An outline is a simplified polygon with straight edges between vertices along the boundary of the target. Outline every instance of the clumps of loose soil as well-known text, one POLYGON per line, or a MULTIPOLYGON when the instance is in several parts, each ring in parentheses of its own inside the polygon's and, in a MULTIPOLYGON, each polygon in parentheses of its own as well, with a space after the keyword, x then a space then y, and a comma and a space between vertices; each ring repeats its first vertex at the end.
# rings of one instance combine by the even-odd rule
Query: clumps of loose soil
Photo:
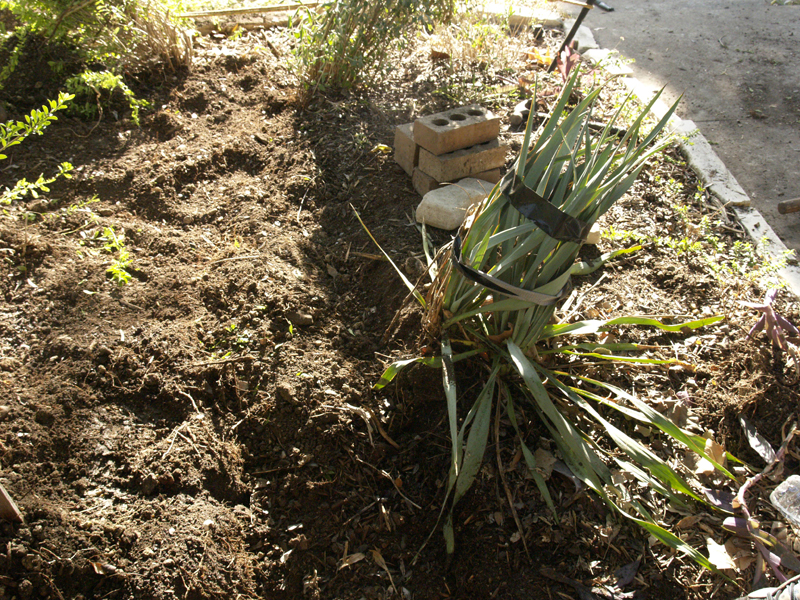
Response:
MULTIPOLYGON (((0 598, 317 598, 572 597, 576 585, 609 582, 618 568, 636 563, 639 576, 627 589, 654 598, 692 597, 733 597, 737 589, 649 540, 561 474, 548 480, 558 511, 556 522, 517 456, 519 448, 505 420, 473 489, 456 511, 458 552, 448 560, 439 532, 418 552, 437 523, 446 485, 449 449, 440 372, 414 367, 380 393, 371 388, 389 360, 420 354, 428 344, 406 290, 355 219, 354 208, 394 261, 419 274, 421 239, 411 217, 419 199, 404 172, 376 146, 392 144, 394 126, 453 103, 450 65, 427 59, 423 47, 375 92, 299 101, 302 95, 279 59, 260 45, 261 33, 238 40, 205 40, 192 71, 140 84, 154 108, 136 128, 127 120, 88 123, 65 117, 8 154, 2 184, 68 160, 76 166, 75 178, 57 183, 47 199, 10 206, 0 222, 1 481, 24 512, 25 524, 0 523, 0 598), (119 286, 106 273, 115 256, 103 242, 107 227, 121 237, 132 258, 130 283, 119 286), (531 554, 527 556, 498 478, 498 451, 531 554)), ((719 279, 700 257, 651 242, 642 251, 578 282, 577 293, 588 292, 572 318, 599 318, 621 313, 698 315, 724 312, 730 318, 693 336, 627 328, 613 335, 668 347, 696 369, 586 366, 656 401, 687 397, 694 428, 728 440, 728 451, 756 463, 736 420, 745 413, 774 446, 781 443, 781 426, 796 409, 797 393, 776 383, 766 346, 744 338, 754 317, 735 302, 763 295, 758 284, 741 278, 719 279)), ((606 223, 646 237, 685 227, 672 205, 686 202, 697 217, 709 209, 691 199, 697 183, 676 155, 654 166, 610 214, 606 223), (681 180, 685 191, 668 197, 662 181, 681 180)), ((465 403, 477 392, 483 367, 477 361, 459 366, 458 377, 465 403)), ((524 418, 523 434, 532 448, 555 449, 548 432, 534 419, 524 418)), ((704 535, 723 537, 713 514, 684 536, 702 548, 704 535)), ((489 105, 504 115, 519 99, 496 94, 489 105)), ((517 152, 522 139, 504 126, 503 136, 517 152)), ((553 98, 558 79, 546 79, 542 98, 553 98)), ((768 520, 776 516, 761 497, 757 510, 768 520)), ((781 310, 796 316, 796 303, 784 297, 781 310)), ((733 222, 719 235, 743 239, 733 222)), ((601 251, 621 246, 620 240, 604 239, 601 251)), ((447 243, 447 232, 433 232, 434 243, 447 243)), ((486 71, 481 76, 494 84, 506 81, 486 71)))

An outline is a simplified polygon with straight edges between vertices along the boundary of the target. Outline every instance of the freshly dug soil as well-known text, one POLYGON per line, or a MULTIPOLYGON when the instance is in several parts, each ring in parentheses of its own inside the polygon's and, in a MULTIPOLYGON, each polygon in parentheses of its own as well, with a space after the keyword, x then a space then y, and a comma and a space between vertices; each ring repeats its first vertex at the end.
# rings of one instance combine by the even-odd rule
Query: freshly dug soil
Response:
MULTIPOLYGON (((419 198, 384 146, 392 146, 395 125, 453 105, 453 87, 466 91, 469 77, 418 49, 375 92, 306 100, 285 67, 286 56, 263 47, 265 33, 236 40, 205 39, 191 72, 142 78, 138 90, 154 107, 137 127, 106 110, 100 124, 63 116, 40 137, 28 139, 4 160, 1 184, 54 172, 63 159, 76 166, 75 178, 54 183, 50 195, 9 206, 0 223, 0 371, 0 480, 24 513, 24 524, 0 523, 0 598, 220 598, 579 598, 593 585, 615 583, 619 568, 639 560, 637 577, 614 597, 733 598, 742 590, 663 548, 557 472, 547 480, 559 514, 556 522, 524 468, 510 424, 502 419, 475 485, 456 510, 457 552, 448 558, 437 524, 447 481, 449 443, 440 372, 420 365, 403 372, 396 383, 378 392, 371 389, 390 360, 438 352, 397 274, 370 241, 354 211, 398 265, 416 282, 424 268, 421 239, 412 217, 419 198), (130 254, 130 282, 118 286, 107 271, 120 252, 108 247, 114 234, 130 254), (517 513, 529 552, 524 549, 513 512, 517 513)), ((652 357, 678 358, 694 368, 571 363, 561 366, 614 382, 661 407, 684 401, 690 428, 713 435, 728 451, 760 469, 764 462, 749 448, 738 419, 743 414, 777 448, 785 421, 797 411, 797 391, 777 383, 767 342, 746 339, 756 314, 736 301, 759 299, 765 291, 743 275, 715 274, 703 258, 710 250, 682 252, 652 240, 659 236, 691 237, 704 213, 726 245, 745 238, 723 212, 694 198, 696 180, 673 152, 652 166, 604 222, 649 240, 644 249, 577 281, 572 320, 625 314, 728 315, 721 323, 686 335, 623 327, 611 335, 661 347, 652 357)), ((707 536, 725 542, 720 515, 698 506, 704 517, 683 535, 701 549, 707 536)), ((484 367, 478 360, 458 365, 459 390, 466 408, 478 392, 484 367)), ((497 94, 487 102, 502 115, 511 164, 522 138, 507 127, 507 111, 520 99, 497 94)), ((556 450, 531 409, 522 425, 528 447, 556 450)), ((751 509, 766 523, 778 516, 766 501, 771 481, 754 490, 751 509)), ((37 95, 10 94, 12 118, 42 101, 37 95)), ((614 236, 601 240, 600 252, 633 244, 614 236)), ((795 302, 783 296, 778 308, 788 316, 798 314, 795 302)), ((551 79, 541 97, 552 103, 559 79, 551 79)), ((669 450, 654 434, 639 432, 657 450, 669 450)), ((479 72, 484 85, 505 81, 487 70, 479 72)), ((753 568, 729 576, 748 587, 753 568)), ((431 232, 435 244, 448 243, 447 232, 431 232)), ((786 472, 797 469, 797 454, 788 454, 786 472)), ((684 515, 666 511, 665 523, 676 524, 684 515)))

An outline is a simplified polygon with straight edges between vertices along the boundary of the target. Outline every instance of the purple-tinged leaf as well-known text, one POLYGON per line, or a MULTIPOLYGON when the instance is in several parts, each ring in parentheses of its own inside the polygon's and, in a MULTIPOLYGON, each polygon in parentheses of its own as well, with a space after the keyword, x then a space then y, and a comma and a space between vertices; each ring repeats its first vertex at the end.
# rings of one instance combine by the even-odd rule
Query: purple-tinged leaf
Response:
POLYGON ((786 576, 779 569, 781 562, 779 557, 768 550, 764 544, 757 540, 754 540, 754 544, 761 553, 764 559, 769 565, 777 579, 782 583, 787 580, 786 576))
POLYGON ((725 511, 733 512, 734 508, 733 503, 735 496, 730 492, 722 490, 714 490, 703 487, 703 491, 710 504, 725 511))
POLYGON ((764 329, 765 324, 766 320, 766 315, 762 315, 758 320, 753 326, 748 333, 748 337, 754 340, 754 335, 755 333, 764 329))
POLYGON ((800 560, 789 547, 779 540, 776 539, 776 542, 772 548, 773 553, 779 557, 780 565, 781 565, 795 572, 800 573, 800 560))
POLYGON ((750 445, 767 464, 771 464, 775 459, 776 455, 774 450, 770 444, 745 417, 740 416, 740 422, 750 445))
POLYGON ((747 520, 741 517, 726 517, 723 522, 722 527, 727 530, 737 535, 744 537, 749 537, 749 531, 747 527, 747 520))
POLYGON ((621 590, 633 581, 638 570, 642 558, 636 560, 621 567, 614 572, 613 576, 616 580, 615 584, 616 588, 621 590))
POLYGON ((787 319, 780 314, 776 313, 776 319, 779 326, 786 332, 787 332, 794 337, 800 336, 800 330, 792 323, 787 319))

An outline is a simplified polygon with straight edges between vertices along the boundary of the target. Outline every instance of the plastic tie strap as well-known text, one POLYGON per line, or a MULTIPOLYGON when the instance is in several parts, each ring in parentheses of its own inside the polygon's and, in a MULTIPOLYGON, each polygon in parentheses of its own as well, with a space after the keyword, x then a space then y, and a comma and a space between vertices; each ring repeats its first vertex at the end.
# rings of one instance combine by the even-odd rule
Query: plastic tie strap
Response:
POLYGON ((524 184, 513 172, 509 172, 501 183, 501 193, 507 196, 512 206, 528 219, 532 221, 545 233, 556 240, 580 244, 584 242, 591 228, 590 224, 569 215, 553 205, 548 201, 524 184))
POLYGON ((571 281, 568 280, 564 287, 555 295, 550 295, 524 289, 513 285, 466 265, 462 259, 460 234, 457 234, 453 241, 451 256, 453 266, 466 278, 494 292, 542 306, 551 306, 570 292, 572 288, 571 281))
MULTIPOLYGON (((546 234, 556 240, 582 244, 589 232, 591 225, 560 210, 527 186, 513 172, 509 172, 500 183, 500 193, 506 195, 512 206, 528 219, 532 221, 546 234)), ((451 256, 453 266, 466 278, 494 292, 542 306, 550 306, 568 294, 573 288, 569 280, 557 294, 550 295, 524 289, 513 285, 466 265, 463 260, 461 249, 462 242, 459 232, 453 240, 451 256)))

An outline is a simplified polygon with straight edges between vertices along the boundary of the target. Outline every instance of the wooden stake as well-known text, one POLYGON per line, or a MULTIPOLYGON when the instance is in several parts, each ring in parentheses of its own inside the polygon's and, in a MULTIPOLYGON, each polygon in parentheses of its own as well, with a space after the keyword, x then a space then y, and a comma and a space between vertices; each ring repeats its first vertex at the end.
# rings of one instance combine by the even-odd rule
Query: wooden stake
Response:
POLYGON ((794 199, 786 200, 779 202, 778 207, 778 212, 781 214, 785 214, 800 211, 800 198, 796 198, 794 199))
POLYGON ((23 522, 23 517, 16 504, 0 482, 0 518, 14 522, 23 522))
POLYGON ((313 8, 318 6, 320 2, 311 2, 307 3, 301 3, 283 4, 267 6, 259 6, 243 8, 233 8, 217 10, 197 11, 178 14, 177 17, 182 18, 195 18, 252 14, 286 11, 293 11, 304 7, 313 8))

